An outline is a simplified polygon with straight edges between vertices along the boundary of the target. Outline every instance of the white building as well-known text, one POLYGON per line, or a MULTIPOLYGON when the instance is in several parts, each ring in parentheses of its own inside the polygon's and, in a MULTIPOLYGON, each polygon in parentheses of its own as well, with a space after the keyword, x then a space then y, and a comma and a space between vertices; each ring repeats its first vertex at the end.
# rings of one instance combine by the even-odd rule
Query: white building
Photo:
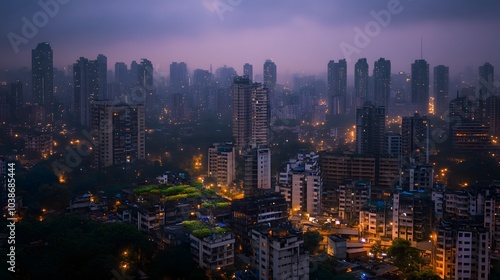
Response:
POLYGON ((260 191, 271 191, 271 151, 269 147, 263 146, 253 145, 246 150, 244 158, 244 183, 245 195, 258 193, 260 191))
POLYGON ((312 216, 317 216, 321 215, 321 203, 322 183, 321 174, 318 162, 319 156, 313 152, 307 153, 298 153, 297 159, 291 159, 286 166, 284 172, 279 173, 279 179, 277 189, 291 205, 291 209, 308 213, 312 216))
POLYGON ((306 280, 309 279, 309 259, 308 254, 304 251, 302 246, 304 241, 301 232, 292 229, 276 228, 264 228, 257 230, 252 230, 252 239, 251 243, 253 252, 251 259, 251 266, 255 271, 259 280, 275 279, 278 280, 284 279, 297 280, 302 279, 306 280))
POLYGON ((215 143, 208 151, 208 176, 216 179, 218 185, 223 186, 227 186, 231 184, 235 179, 236 175, 235 158, 235 151, 234 147, 232 143, 215 143))
POLYGON ((482 225, 471 220, 462 221, 447 219, 442 219, 437 228, 436 251, 434 271, 437 275, 444 279, 469 279, 488 280, 490 268, 488 247, 489 233, 482 225))
POLYGON ((235 239, 232 233, 214 233, 205 237, 197 237, 192 234, 190 236, 190 247, 191 253, 201 269, 208 270, 214 270, 232 266, 234 263, 234 247, 235 239))
POLYGON ((392 214, 391 205, 387 205, 383 202, 380 201, 371 203, 363 207, 359 213, 359 224, 361 232, 363 236, 378 237, 391 237, 392 231, 392 214))

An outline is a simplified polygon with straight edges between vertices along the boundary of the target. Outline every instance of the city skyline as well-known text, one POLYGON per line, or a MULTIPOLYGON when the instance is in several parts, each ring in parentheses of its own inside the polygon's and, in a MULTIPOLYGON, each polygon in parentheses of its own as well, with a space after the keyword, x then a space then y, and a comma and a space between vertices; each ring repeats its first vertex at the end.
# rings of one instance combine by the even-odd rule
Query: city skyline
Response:
MULTIPOLYGON (((440 64, 450 66, 450 76, 466 71, 466 66, 476 73, 477 67, 488 61, 494 66, 499 64, 500 54, 496 51, 500 45, 500 41, 482 30, 497 30, 499 20, 494 16, 500 5, 492 0, 480 5, 461 1, 450 6, 445 3, 436 4, 424 1, 415 2, 375 1, 361 5, 355 2, 344 3, 320 1, 299 5, 295 3, 286 6, 280 1, 271 3, 239 1, 205 0, 188 3, 161 3, 153 0, 150 5, 120 5, 120 14, 116 14, 114 3, 100 4, 98 10, 95 2, 56 1, 57 7, 43 17, 44 10, 40 4, 7 3, 0 13, 6 23, 0 29, 4 37, 0 42, 1 68, 29 67, 30 59, 29 52, 40 42, 50 42, 54 52, 54 66, 60 69, 69 65, 81 57, 95 57, 99 54, 107 55, 110 66, 118 62, 128 63, 145 58, 153 62, 155 70, 166 77, 171 61, 185 61, 190 70, 216 68, 226 65, 234 66, 241 75, 241 66, 248 62, 256 67, 253 75, 262 75, 262 65, 266 59, 272 59, 278 67, 278 84, 294 73, 324 74, 329 60, 347 59, 347 69, 353 69, 358 58, 367 58, 369 65, 382 56, 391 61, 394 74, 400 71, 410 72, 411 62, 421 57, 421 39, 423 39, 423 57, 433 67, 440 64), (365 31, 373 23, 378 24, 377 32, 370 34, 368 43, 360 45, 355 42, 359 30, 365 31), (379 19, 381 24, 376 23, 377 14, 383 16, 391 3, 398 4, 386 20, 379 19), (36 33, 23 35, 23 26, 28 22, 33 25, 36 21, 41 24, 35 25, 36 33), (357 49, 350 56, 341 48, 347 44, 357 49), (13 34, 19 36, 17 43, 11 43, 13 34), (255 21, 254 14, 260 14, 263 20, 255 21), (139 23, 135 18, 147 18, 139 23)), ((52 3, 48 0, 39 3, 52 3)))

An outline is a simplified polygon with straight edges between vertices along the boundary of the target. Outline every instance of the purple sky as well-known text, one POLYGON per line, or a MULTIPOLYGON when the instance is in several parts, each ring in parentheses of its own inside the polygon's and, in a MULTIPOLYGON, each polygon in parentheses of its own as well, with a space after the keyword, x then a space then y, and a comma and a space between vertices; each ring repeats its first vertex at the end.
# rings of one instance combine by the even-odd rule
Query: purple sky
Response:
MULTIPOLYGON (((54 51, 54 65, 60 68, 73 63, 81 56, 93 59, 101 53, 108 57, 108 67, 113 70, 115 62, 122 61, 128 64, 133 60, 148 58, 161 73, 167 76, 170 62, 185 61, 191 71, 197 68, 209 69, 211 63, 214 69, 224 65, 233 66, 241 75, 244 62, 254 64, 254 74, 261 74, 264 61, 269 58, 276 62, 278 69, 278 80, 289 73, 302 73, 316 74, 325 72, 328 61, 345 58, 341 48, 342 43, 354 46, 355 27, 362 29, 374 19, 370 12, 385 10, 393 0, 380 0, 368 1, 354 0, 346 1, 314 0, 310 1, 286 0, 146 0, 142 1, 130 0, 59 0, 68 4, 59 4, 59 9, 34 36, 18 46, 19 52, 15 53, 8 36, 10 32, 22 37, 23 16, 33 23, 33 15, 43 10, 37 1, 21 1, 7 0, 0 3, 0 68, 31 66, 31 50, 40 42, 50 42, 54 51)), ((392 60, 392 72, 410 70, 411 63, 420 57, 420 37, 424 42, 424 57, 430 64, 431 68, 439 64, 449 65, 451 74, 462 72, 467 65, 477 71, 477 67, 488 61, 498 68, 500 64, 500 1, 490 0, 476 2, 463 0, 451 1, 423 0, 419 1, 401 0, 398 6, 399 13, 393 14, 388 25, 380 28, 379 33, 349 58, 348 71, 352 76, 355 61, 362 56, 368 59, 371 73, 374 61, 381 57, 392 60)), ((52 2, 57 0, 40 0, 40 2, 52 2)))

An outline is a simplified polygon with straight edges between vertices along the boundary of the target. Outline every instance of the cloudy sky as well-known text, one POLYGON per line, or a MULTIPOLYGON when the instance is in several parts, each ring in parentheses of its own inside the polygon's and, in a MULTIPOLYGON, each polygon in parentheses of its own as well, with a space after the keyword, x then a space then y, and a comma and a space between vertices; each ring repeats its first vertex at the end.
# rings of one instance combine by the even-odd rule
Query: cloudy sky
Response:
POLYGON ((500 68, 500 1, 494 0, 477 1, 459 0, 454 1, 416 0, 351 0, 347 1, 319 0, 145 0, 45 0, 35 1, 3 0, 0 5, 0 68, 31 66, 31 50, 39 42, 50 42, 54 51, 54 63, 56 67, 64 67, 74 62, 81 56, 94 59, 100 52, 108 57, 108 67, 113 68, 114 62, 121 61, 128 63, 147 57, 161 73, 168 73, 169 64, 174 61, 184 61, 192 71, 197 68, 208 69, 212 64, 214 69, 224 65, 233 66, 241 75, 243 63, 249 62, 254 65, 254 74, 260 74, 265 59, 273 59, 278 67, 278 81, 287 74, 304 72, 313 74, 325 72, 328 61, 348 57, 348 73, 353 72, 353 65, 358 58, 366 56, 370 65, 370 73, 376 59, 383 57, 392 61, 392 72, 409 71, 411 63, 420 57, 420 41, 423 37, 423 56, 430 64, 431 68, 439 64, 449 65, 452 75, 461 72, 467 67, 476 71, 477 67, 487 61, 500 68), (45 17, 40 3, 58 3, 58 8, 45 17), (25 27, 25 21, 35 25, 37 32, 25 27), (381 24, 376 21, 375 13, 381 14, 381 24))

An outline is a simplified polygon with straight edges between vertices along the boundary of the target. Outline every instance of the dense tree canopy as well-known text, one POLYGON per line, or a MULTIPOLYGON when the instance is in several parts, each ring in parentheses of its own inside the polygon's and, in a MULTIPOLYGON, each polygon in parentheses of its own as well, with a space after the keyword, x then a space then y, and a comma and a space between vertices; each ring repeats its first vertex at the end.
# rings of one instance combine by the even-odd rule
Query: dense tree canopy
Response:
POLYGON ((392 257, 395 265, 404 272, 409 273, 420 270, 420 265, 422 262, 420 255, 416 248, 411 247, 410 241, 399 238, 393 240, 391 245, 388 250, 388 256, 392 257))

